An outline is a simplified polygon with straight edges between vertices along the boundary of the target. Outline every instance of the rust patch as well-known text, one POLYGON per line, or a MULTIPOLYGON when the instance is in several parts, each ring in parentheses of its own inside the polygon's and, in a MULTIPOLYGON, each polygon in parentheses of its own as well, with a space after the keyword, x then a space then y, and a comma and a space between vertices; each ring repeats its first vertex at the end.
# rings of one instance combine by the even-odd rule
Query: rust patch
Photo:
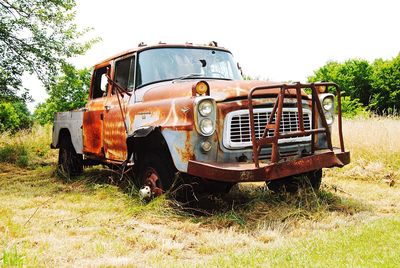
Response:
POLYGON ((342 152, 338 149, 335 149, 335 153, 329 150, 316 151, 316 155, 314 155, 289 161, 288 162, 264 164, 258 168, 254 166, 254 163, 218 163, 220 162, 208 163, 201 162, 190 160, 188 168, 188 173, 194 176, 220 181, 231 182, 251 182, 271 180, 277 179, 303 173, 323 168, 335 167, 341 167, 349 163, 350 159, 350 152, 342 152))
POLYGON ((191 141, 192 134, 190 131, 186 131, 185 134, 186 137, 184 141, 180 141, 179 144, 185 143, 184 144, 184 148, 182 149, 177 145, 174 146, 176 151, 179 155, 182 162, 187 162, 190 160, 195 160, 194 149, 193 150, 192 139, 191 141))
POLYGON ((83 152, 92 155, 102 158, 104 157, 103 146, 103 107, 106 100, 105 98, 100 98, 89 102, 87 107, 88 111, 84 112, 83 119, 83 152))

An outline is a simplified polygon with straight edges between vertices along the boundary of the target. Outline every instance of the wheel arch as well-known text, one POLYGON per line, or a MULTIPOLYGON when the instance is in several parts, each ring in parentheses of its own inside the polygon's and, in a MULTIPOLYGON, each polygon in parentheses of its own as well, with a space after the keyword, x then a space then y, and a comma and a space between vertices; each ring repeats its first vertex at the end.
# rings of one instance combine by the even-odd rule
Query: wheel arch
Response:
POLYGON ((61 128, 59 131, 57 143, 57 147, 55 148, 59 148, 64 145, 70 145, 74 148, 75 152, 80 153, 78 149, 77 151, 76 145, 74 145, 70 131, 68 128, 61 128))
POLYGON ((143 158, 146 153, 150 151, 162 153, 168 159, 176 170, 176 166, 175 164, 167 143, 159 127, 152 126, 150 127, 142 128, 138 129, 128 136, 126 141, 128 150, 128 158, 133 157, 134 162, 139 164, 139 163, 143 158))

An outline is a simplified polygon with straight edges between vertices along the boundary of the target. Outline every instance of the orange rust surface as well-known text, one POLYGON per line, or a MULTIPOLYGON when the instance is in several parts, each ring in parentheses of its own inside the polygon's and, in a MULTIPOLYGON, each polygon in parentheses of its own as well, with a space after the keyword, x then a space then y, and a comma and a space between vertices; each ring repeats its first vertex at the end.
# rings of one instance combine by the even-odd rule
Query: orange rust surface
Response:
MULTIPOLYGON (((210 96, 214 98, 217 102, 235 98, 246 98, 251 89, 257 86, 267 86, 276 84, 277 83, 262 81, 231 81, 211 80, 207 80, 210 87, 210 96)), ((144 101, 148 101, 163 100, 171 98, 188 97, 192 96, 192 91, 188 89, 197 81, 189 80, 184 80, 182 81, 178 81, 174 83, 161 83, 156 86, 152 86, 152 88, 146 92, 143 98, 144 101)), ((279 88, 276 89, 262 90, 256 93, 255 96, 268 95, 277 95, 279 92, 279 88)), ((295 96, 296 92, 294 89, 289 90, 290 95, 295 96)), ((303 93, 303 97, 307 97, 307 94, 303 93)))
POLYGON ((89 101, 87 107, 88 110, 84 113, 83 120, 83 152, 88 153, 86 154, 94 155, 103 159, 104 155, 102 150, 103 144, 103 122, 102 117, 104 106, 106 99, 104 98, 100 98, 95 100, 89 101))
POLYGON ((138 103, 130 105, 127 109, 127 115, 130 127, 129 129, 129 133, 133 132, 136 129, 145 126, 160 126, 163 128, 169 128, 177 130, 184 130, 191 131, 194 127, 193 104, 193 100, 189 98, 179 98, 177 99, 169 99, 147 102, 138 103))
MULTIPOLYGON (((122 161, 126 160, 127 154, 127 149, 126 140, 127 136, 123 119, 123 114, 120 109, 119 103, 116 95, 113 95, 107 99, 106 105, 111 109, 104 111, 104 148, 105 154, 107 159, 122 161)), ((123 112, 127 104, 126 104, 129 99, 127 95, 124 99, 121 99, 121 105, 123 112)))
POLYGON ((338 167, 342 167, 350 162, 350 152, 341 152, 336 147, 334 151, 323 150, 318 151, 313 155, 285 162, 277 163, 266 163, 257 169, 253 163, 241 163, 237 162, 229 163, 219 163, 221 162, 208 163, 193 161, 189 161, 188 172, 192 175, 220 181, 233 182, 250 182, 272 180, 323 168, 338 167))

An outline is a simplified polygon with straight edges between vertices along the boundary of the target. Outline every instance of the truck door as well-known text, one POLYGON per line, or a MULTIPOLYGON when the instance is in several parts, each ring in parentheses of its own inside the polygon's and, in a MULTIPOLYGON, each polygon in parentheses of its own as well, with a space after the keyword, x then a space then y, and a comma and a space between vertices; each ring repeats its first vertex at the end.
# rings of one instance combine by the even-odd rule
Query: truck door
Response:
POLYGON ((124 122, 127 106, 131 99, 134 100, 133 93, 134 95, 135 56, 130 55, 128 56, 117 60, 115 64, 115 70, 113 80, 116 83, 123 89, 128 89, 131 96, 126 95, 128 94, 119 95, 117 88, 113 83, 111 93, 105 106, 104 119, 104 143, 105 157, 108 159, 118 161, 124 161, 127 156, 127 149, 126 140, 127 136, 124 122))
POLYGON ((110 85, 108 84, 106 75, 108 70, 110 66, 108 65, 95 70, 92 79, 92 85, 89 94, 89 98, 83 118, 83 151, 86 155, 90 156, 91 155, 97 158, 103 158, 105 157, 103 145, 103 125, 105 105, 107 100, 107 92, 110 85))

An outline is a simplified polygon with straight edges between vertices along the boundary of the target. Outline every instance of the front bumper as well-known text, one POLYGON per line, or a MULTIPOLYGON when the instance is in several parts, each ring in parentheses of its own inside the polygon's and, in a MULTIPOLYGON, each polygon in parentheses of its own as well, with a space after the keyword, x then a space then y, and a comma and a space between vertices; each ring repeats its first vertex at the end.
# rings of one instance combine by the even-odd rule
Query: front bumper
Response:
POLYGON ((260 167, 256 168, 254 163, 242 163, 238 162, 230 163, 220 163, 216 162, 212 163, 208 163, 190 160, 188 166, 188 174, 199 177, 214 180, 226 182, 252 182, 273 180, 304 173, 323 168, 338 167, 342 167, 350 162, 350 152, 341 152, 339 148, 334 148, 334 150, 316 150, 313 155, 302 157, 292 160, 275 163, 264 163, 260 162, 260 167))

